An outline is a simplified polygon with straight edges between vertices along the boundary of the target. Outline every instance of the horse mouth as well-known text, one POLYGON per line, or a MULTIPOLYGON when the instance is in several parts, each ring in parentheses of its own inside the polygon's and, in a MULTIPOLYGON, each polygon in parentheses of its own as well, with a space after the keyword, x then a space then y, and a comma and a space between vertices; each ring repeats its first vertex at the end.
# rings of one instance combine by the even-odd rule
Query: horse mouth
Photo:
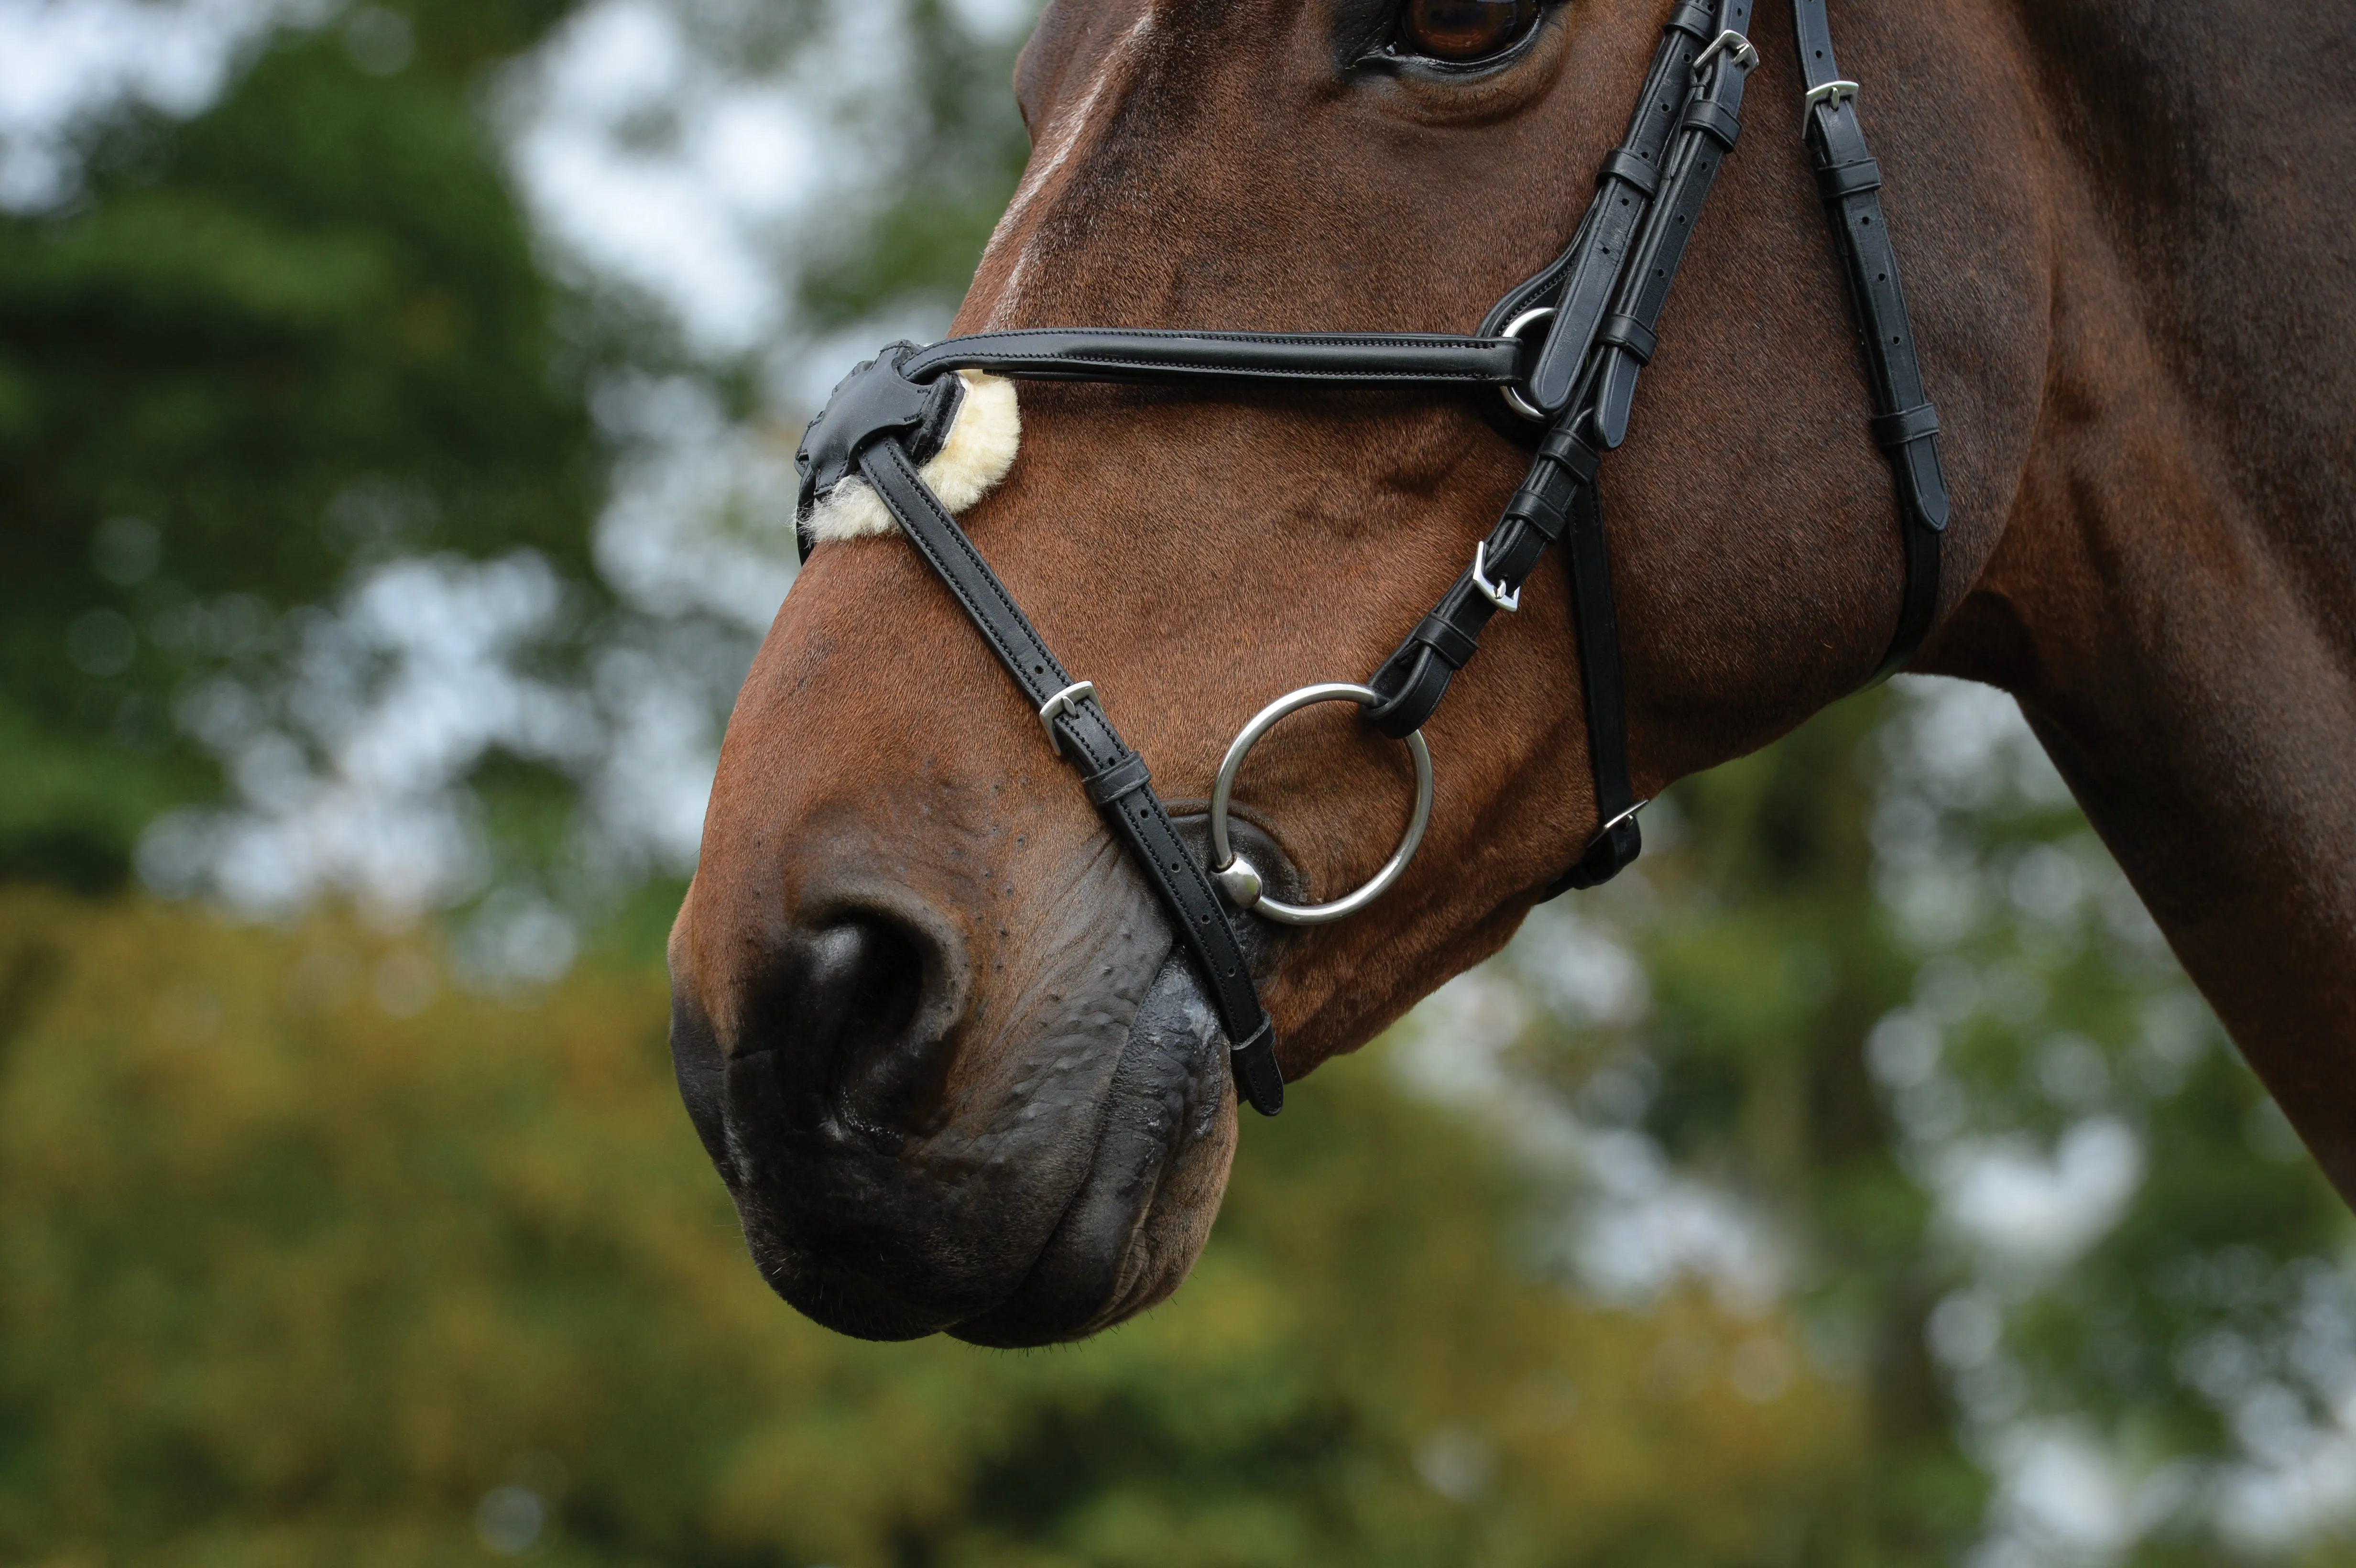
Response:
POLYGON ((1060 1126, 1031 1123, 993 1137, 958 1134, 892 1147, 832 1126, 776 1136, 776 1051, 721 1056, 715 1043, 701 1051, 685 1018, 674 1021, 674 1051, 687 1105, 735 1200, 755 1264, 777 1295, 819 1325, 859 1339, 898 1341, 941 1332, 988 1348, 1028 1348, 1085 1338, 1159 1303, 1184 1279, 1215 1212, 1234 1136, 1225 1035, 1184 955, 1172 949, 1144 988, 1092 1101, 1059 1107, 1060 1126))
POLYGON ((1081 1338, 1123 1320, 1165 1298, 1190 1268, 1205 1224, 1186 1189, 1200 1151, 1214 1150, 1226 1103, 1226 1038, 1183 955, 1172 953, 1133 1019, 1104 1106, 1091 1167, 1022 1283, 1006 1301, 948 1328, 952 1336, 978 1345, 1018 1349, 1081 1338))

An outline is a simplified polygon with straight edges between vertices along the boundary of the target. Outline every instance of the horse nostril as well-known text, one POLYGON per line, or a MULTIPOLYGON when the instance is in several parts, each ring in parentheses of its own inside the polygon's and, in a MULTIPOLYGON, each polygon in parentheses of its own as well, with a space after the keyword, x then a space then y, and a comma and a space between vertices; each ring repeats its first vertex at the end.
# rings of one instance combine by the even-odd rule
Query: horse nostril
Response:
POLYGON ((755 1149, 779 1133, 850 1132, 886 1146, 933 1130, 940 1116, 954 1024, 962 1008, 965 959, 953 933, 934 931, 923 915, 857 908, 816 929, 786 927, 738 976, 734 1027, 726 1031, 725 1053, 734 1131, 755 1149))
POLYGON ((865 915, 815 934, 799 1010, 810 1029, 803 1048, 826 1063, 831 1109, 843 1120, 873 1135, 891 1136, 924 1131, 937 1112, 948 1050, 937 1030, 922 1028, 929 944, 922 935, 889 920, 865 915))

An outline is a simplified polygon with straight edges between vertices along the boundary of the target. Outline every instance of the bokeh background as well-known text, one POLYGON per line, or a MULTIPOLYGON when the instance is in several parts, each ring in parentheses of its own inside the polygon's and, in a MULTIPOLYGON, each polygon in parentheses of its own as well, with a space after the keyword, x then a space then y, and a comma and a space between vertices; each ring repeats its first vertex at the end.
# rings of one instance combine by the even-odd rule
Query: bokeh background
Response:
POLYGON ((2063 1565, 2356 1563, 2356 1283, 2349 1223, 2000 695, 1912 678, 1843 704, 1773 750, 1681 786, 1648 819, 1651 855, 1610 891, 1542 911, 1513 947, 1246 1133, 1226 1211, 1197 1275, 1173 1305, 1085 1347, 1030 1354, 847 1342, 804 1323, 761 1288, 668 1081, 659 941, 691 865, 720 728, 754 645, 791 581, 789 452, 803 418, 862 348, 942 330, 1024 153, 1006 80, 1026 0, 0 0, 0 1564, 52 1567, 487 1563, 886 1568, 1188 1564, 2063 1565))

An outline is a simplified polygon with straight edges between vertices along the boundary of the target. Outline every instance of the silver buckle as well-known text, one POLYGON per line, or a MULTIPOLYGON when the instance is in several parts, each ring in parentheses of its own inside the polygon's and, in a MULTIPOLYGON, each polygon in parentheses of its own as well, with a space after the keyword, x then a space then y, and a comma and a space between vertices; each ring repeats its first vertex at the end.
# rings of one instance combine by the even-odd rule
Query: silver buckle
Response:
POLYGON ((1706 66, 1721 52, 1729 53, 1737 66, 1746 70, 1755 68, 1761 57, 1742 32, 1730 28, 1724 31, 1696 59, 1691 69, 1695 80, 1698 80, 1706 66))
POLYGON ((1620 826, 1633 819, 1652 803, 1649 799, 1638 802, 1602 825, 1598 830, 1590 843, 1599 842, 1620 826))
MULTIPOLYGON (((1538 422, 1548 422, 1549 416, 1523 396, 1519 388, 1510 383, 1499 388, 1504 400, 1515 413, 1526 419, 1538 422)), ((1557 313, 1554 306, 1540 306, 1524 312, 1505 327, 1502 336, 1508 338, 1520 339, 1524 332, 1532 326, 1550 319, 1557 313)))
POLYGON ((1054 726, 1057 717, 1076 716, 1078 701, 1096 698, 1096 689, 1091 682, 1082 681, 1069 686, 1055 694, 1038 709, 1038 716, 1057 755, 1064 755, 1061 740, 1054 726))
POLYGON ((1501 585, 1492 581, 1487 574, 1485 553, 1486 539, 1476 543, 1476 553, 1472 574, 1473 582, 1487 599, 1499 609, 1510 613, 1517 612, 1521 590, 1518 586, 1509 592, 1501 585))
POLYGON ((1804 128, 1807 112, 1822 104, 1837 102, 1843 99, 1854 101, 1861 91, 1858 82, 1843 80, 1826 83, 1807 91, 1804 100, 1804 128))

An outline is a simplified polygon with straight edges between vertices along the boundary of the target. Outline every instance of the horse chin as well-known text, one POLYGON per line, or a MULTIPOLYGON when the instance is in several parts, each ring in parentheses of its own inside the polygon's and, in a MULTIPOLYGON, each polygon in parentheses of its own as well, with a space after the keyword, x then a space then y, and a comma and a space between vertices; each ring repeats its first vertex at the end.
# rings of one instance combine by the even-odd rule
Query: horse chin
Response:
POLYGON ((1236 1127, 1226 1089, 1226 1039, 1185 958, 1173 952, 1135 1016, 1105 1104, 1092 1164, 1026 1276, 1007 1301, 949 1328, 955 1337, 979 1345, 1019 1349, 1083 1338, 1126 1319, 1165 1298, 1183 1281, 1209 1232, 1232 1152, 1236 1127))

